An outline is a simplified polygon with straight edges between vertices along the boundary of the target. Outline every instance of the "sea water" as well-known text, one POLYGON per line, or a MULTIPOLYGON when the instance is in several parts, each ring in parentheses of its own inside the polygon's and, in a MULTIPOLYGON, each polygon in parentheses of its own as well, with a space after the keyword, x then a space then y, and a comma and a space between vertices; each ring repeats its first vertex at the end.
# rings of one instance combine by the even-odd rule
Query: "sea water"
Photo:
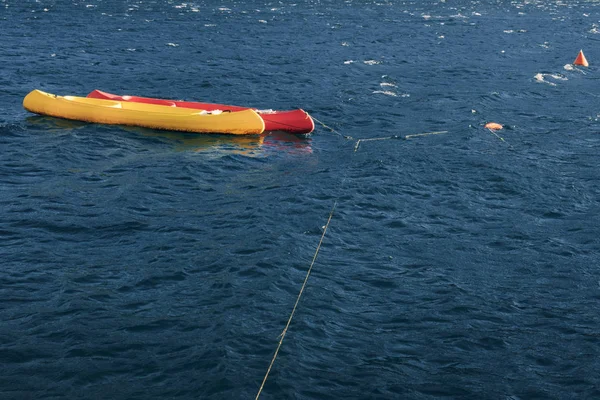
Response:
POLYGON ((483 1, 320 0, 278 1, 68 0, 0 1, 0 399, 235 399, 256 397, 311 264, 313 268, 260 397, 266 399, 535 399, 600 398, 599 128, 600 2, 591 0, 483 1), (21 108, 24 96, 34 88, 57 94, 84 96, 95 88, 113 93, 224 103, 280 110, 303 108, 317 120, 315 133, 305 138, 280 132, 258 136, 193 135, 138 128, 89 124, 33 115, 21 108), (587 68, 571 65, 581 48, 591 65, 587 68), (493 133, 483 128, 485 122, 499 122, 505 129, 493 133), (446 131, 402 140, 407 135, 446 131))

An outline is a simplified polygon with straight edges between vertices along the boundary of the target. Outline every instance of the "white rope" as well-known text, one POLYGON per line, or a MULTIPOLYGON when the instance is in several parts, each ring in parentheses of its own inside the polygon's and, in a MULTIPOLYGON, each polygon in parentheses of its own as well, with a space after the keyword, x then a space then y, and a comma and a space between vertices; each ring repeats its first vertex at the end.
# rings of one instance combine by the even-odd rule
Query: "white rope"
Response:
POLYGON ((447 133, 449 131, 434 131, 432 132, 427 132, 416 134, 412 134, 404 136, 395 135, 391 136, 385 137, 370 138, 358 139, 354 148, 354 152, 357 151, 361 142, 372 141, 388 140, 393 139, 404 139, 406 140, 411 138, 432 135, 447 133))
POLYGON ((499 135, 493 130, 489 128, 486 128, 487 130, 503 142, 507 144, 512 150, 513 148, 513 147, 510 143, 506 142, 504 138, 499 135))
POLYGON ((282 344, 298 305, 305 288, 312 269, 316 260, 324 238, 335 210, 337 203, 336 199, 332 208, 322 234, 318 245, 309 268, 291 313, 285 327, 280 336, 280 339, 277 347, 261 385, 255 399, 258 400, 267 379, 277 357, 282 344))
MULTIPOLYGON (((280 338, 277 347, 255 398, 255 400, 258 400, 277 357, 292 320, 294 316, 300 300, 304 291, 321 247, 326 233, 331 221, 337 205, 337 199, 334 203, 329 215, 326 225, 325 225, 317 247, 294 305, 285 327, 280 335, 280 338)), ((403 136, 394 136, 375 138, 358 139, 354 147, 354 152, 357 151, 361 142, 394 139, 409 139, 409 138, 436 134, 447 133, 447 131, 438 131, 434 132, 428 132, 403 136)), ((319 122, 322 126, 347 139, 353 139, 352 137, 343 135, 313 117, 313 120, 319 122)), ((345 175, 340 184, 342 187, 346 179, 345 175)))

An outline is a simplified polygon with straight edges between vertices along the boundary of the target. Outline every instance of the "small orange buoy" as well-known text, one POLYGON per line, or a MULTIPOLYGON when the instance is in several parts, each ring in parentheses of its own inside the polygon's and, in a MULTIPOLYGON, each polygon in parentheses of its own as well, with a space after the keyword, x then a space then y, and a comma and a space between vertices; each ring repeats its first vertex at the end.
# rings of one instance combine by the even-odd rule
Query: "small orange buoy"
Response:
POLYGON ((585 56, 584 55, 582 50, 581 49, 578 55, 573 64, 576 65, 580 65, 588 68, 589 64, 585 56))
POLYGON ((483 126, 487 129, 494 130, 499 130, 503 129, 503 126, 500 124, 494 122, 490 122, 483 126))

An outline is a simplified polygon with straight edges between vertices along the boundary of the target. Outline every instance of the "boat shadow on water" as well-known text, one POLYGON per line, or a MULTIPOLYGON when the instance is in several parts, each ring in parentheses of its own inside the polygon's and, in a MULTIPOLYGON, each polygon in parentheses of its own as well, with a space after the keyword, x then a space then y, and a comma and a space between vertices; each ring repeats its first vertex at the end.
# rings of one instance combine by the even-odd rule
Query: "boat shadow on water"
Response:
POLYGON ((175 149, 179 151, 214 152, 243 155, 248 156, 263 156, 273 152, 305 153, 308 154, 312 153, 311 141, 310 137, 296 135, 281 131, 268 132, 258 135, 200 134, 194 134, 171 131, 165 131, 134 127, 124 127, 124 129, 133 131, 143 136, 169 140, 176 143, 175 149))
POLYGON ((37 115, 33 116, 26 117, 26 127, 29 127, 48 131, 53 132, 62 132, 82 128, 90 125, 89 123, 80 121, 59 118, 44 116, 37 115))
POLYGON ((44 116, 31 116, 26 118, 27 126, 54 133, 71 131, 95 125, 107 128, 114 128, 138 135, 143 137, 157 139, 163 142, 173 143, 174 150, 179 151, 212 152, 243 155, 252 157, 263 156, 272 152, 285 152, 303 154, 312 154, 311 139, 310 135, 300 135, 279 131, 267 132, 255 135, 203 134, 151 129, 141 127, 121 125, 102 125, 66 119, 44 116))

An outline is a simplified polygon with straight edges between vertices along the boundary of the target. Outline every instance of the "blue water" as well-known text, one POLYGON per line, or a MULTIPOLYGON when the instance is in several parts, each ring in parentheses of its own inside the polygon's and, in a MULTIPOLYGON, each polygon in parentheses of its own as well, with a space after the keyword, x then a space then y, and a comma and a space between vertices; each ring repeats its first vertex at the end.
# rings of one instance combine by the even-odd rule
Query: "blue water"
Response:
POLYGON ((440 1, 361 0, 237 1, 107 0, 0 1, 0 399, 224 399, 255 398, 335 204, 335 210, 297 310, 260 397, 270 399, 600 399, 600 181, 599 166, 600 2, 588 0, 440 1), (218 135, 190 135, 146 129, 96 125, 37 116, 22 109, 22 97, 35 88, 58 94, 85 95, 91 90, 282 109, 303 108, 320 122, 309 138, 279 133, 243 138, 218 135), (434 131, 448 133, 410 138, 362 141, 355 152, 356 141, 434 131), (590 62, 589 69, 570 65, 581 48, 590 62), (506 125, 496 136, 482 126, 491 120, 506 125))

